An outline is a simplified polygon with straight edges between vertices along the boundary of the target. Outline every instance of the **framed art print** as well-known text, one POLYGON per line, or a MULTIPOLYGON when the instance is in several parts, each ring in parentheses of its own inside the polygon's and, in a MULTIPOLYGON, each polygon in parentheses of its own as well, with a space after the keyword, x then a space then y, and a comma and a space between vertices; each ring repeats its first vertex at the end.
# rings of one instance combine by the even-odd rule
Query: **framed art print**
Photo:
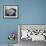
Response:
POLYGON ((5 5, 4 8, 4 18, 18 18, 18 6, 16 5, 5 5))

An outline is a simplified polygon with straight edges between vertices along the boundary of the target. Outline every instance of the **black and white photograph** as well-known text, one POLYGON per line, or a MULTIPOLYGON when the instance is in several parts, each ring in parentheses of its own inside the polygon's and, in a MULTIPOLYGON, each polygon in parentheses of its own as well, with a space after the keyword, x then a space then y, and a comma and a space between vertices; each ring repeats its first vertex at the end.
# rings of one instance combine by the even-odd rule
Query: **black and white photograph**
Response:
POLYGON ((4 18, 18 18, 18 6, 17 5, 15 6, 9 5, 10 6, 5 5, 7 6, 4 6, 4 18))
POLYGON ((38 41, 46 41, 46 25, 19 25, 20 30, 21 28, 20 33, 20 40, 25 40, 38 41))

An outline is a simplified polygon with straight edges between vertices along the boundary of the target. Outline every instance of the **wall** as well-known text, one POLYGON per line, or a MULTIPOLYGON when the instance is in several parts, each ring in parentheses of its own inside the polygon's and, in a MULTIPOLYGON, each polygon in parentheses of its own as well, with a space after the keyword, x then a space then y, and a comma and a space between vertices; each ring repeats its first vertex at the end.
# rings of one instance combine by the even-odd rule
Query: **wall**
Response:
MULTIPOLYGON (((17 24, 46 24, 46 0, 0 0, 0 44, 7 44, 8 42, 7 35, 8 37, 9 32, 17 32, 18 31, 17 28, 17 24), (4 19, 3 16, 3 5, 19 5, 19 18, 17 19, 4 19)), ((17 41, 16 40, 16 42, 17 42, 17 41)))

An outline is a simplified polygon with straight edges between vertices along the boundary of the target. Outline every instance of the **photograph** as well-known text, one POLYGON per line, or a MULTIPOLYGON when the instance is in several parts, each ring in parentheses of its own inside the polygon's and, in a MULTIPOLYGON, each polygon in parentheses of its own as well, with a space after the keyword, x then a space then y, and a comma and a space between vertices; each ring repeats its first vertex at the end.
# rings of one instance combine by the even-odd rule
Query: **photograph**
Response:
POLYGON ((17 5, 15 6, 9 5, 10 6, 5 5, 7 6, 4 6, 4 18, 18 18, 18 6, 17 5))
MULTIPOLYGON (((27 40, 31 40, 31 41, 46 41, 46 25, 27 25, 26 23, 25 25, 19 25, 18 29, 19 29, 20 32, 20 42, 21 40, 26 40, 27 41, 27 40), (20 29, 19 28, 20 28, 20 29)), ((19 32, 18 33, 19 33, 19 32)))

